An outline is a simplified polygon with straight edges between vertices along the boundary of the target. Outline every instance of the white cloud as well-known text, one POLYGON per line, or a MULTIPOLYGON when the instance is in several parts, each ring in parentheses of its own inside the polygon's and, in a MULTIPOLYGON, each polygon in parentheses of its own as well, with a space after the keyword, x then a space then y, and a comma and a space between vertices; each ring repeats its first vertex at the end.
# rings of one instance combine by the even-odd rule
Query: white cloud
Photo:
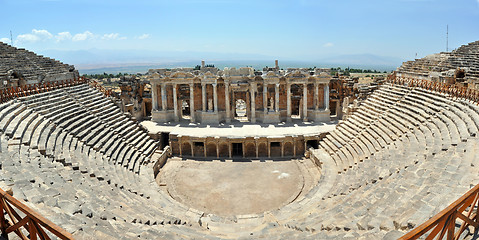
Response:
POLYGON ((43 39, 49 39, 53 37, 53 35, 46 30, 39 30, 33 29, 32 32, 33 34, 38 36, 43 39))
POLYGON ((94 34, 89 31, 85 31, 84 33, 79 33, 74 35, 72 38, 73 41, 84 41, 89 39, 93 39, 94 38, 94 34))
POLYGON ((68 40, 72 39, 72 34, 71 36, 70 32, 62 32, 58 33, 55 37, 57 42, 68 40))
POLYGON ((125 37, 120 37, 119 33, 112 33, 108 34, 104 34, 102 38, 100 39, 107 40, 123 40, 127 38, 125 37))
POLYGON ((150 37, 150 34, 143 34, 137 37, 137 38, 141 40, 146 39, 150 37))
POLYGON ((30 33, 18 35, 16 40, 20 42, 36 42, 45 40, 50 39, 54 36, 46 30, 40 30, 34 29, 33 28, 32 33, 30 33))
POLYGON ((10 44, 10 39, 8 38, 0 38, 0 42, 6 43, 10 44))
POLYGON ((329 42, 327 43, 326 43, 322 46, 325 47, 332 47, 335 45, 333 43, 329 42))

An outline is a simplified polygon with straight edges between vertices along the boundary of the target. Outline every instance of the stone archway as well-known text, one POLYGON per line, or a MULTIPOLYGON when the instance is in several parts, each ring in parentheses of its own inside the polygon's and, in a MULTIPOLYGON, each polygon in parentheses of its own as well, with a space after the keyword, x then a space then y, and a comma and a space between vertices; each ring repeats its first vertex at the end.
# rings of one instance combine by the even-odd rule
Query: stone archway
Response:
POLYGON ((284 156, 292 156, 294 155, 293 144, 292 142, 285 142, 284 145, 284 156))
POLYGON ((211 142, 207 144, 207 150, 206 148, 207 154, 207 156, 210 157, 217 157, 216 144, 211 142))
POLYGON ((220 157, 229 157, 229 151, 228 144, 226 143, 223 143, 219 144, 219 153, 220 157))
POLYGON ((191 156, 191 144, 188 142, 183 142, 181 148, 181 154, 184 156, 191 156))
POLYGON ((254 143, 253 143, 250 142, 245 144, 245 157, 253 158, 256 157, 256 148, 254 143))
POLYGON ((261 157, 268 157, 268 151, 267 146, 265 142, 261 142, 263 143, 259 143, 258 150, 258 156, 261 157))
POLYGON ((281 144, 283 143, 279 142, 270 142, 269 146, 270 148, 270 156, 273 157, 281 157, 281 144))

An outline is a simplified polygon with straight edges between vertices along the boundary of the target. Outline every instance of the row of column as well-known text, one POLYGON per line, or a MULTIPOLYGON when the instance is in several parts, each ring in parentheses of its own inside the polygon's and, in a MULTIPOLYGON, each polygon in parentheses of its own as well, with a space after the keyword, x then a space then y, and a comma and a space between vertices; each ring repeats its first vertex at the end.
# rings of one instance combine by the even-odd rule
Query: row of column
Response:
MULTIPOLYGON (((252 83, 250 86, 251 102, 250 100, 251 108, 251 122, 255 123, 256 121, 255 91, 256 87, 256 83, 252 83)), ((226 121, 228 124, 231 120, 230 98, 229 89, 229 85, 225 83, 225 101, 226 121)), ((194 84, 189 84, 190 90, 190 110, 191 122, 195 122, 194 95, 194 84)), ((303 84, 303 121, 307 121, 307 112, 308 108, 307 104, 308 95, 307 84, 303 84)), ((287 117, 288 121, 291 121, 292 108, 291 107, 291 84, 287 84, 287 117)), ((173 100, 175 121, 179 121, 177 101, 177 84, 173 84, 173 100)), ((263 107, 264 115, 268 113, 268 84, 263 84, 263 107)), ((158 111, 159 109, 157 98, 157 84, 152 84, 152 109, 158 111)), ((162 111, 166 111, 167 107, 166 84, 161 84, 162 111)), ((212 85, 213 89, 213 103, 214 113, 218 113, 218 107, 217 84, 213 83, 212 85)), ((202 84, 202 111, 207 112, 207 97, 206 84, 202 84)), ((314 83, 314 106, 315 110, 319 110, 319 97, 318 99, 319 92, 318 83, 314 83)), ((274 112, 279 112, 279 83, 275 84, 275 95, 274 112)), ((329 86, 327 83, 324 88, 324 95, 325 111, 329 110, 329 86)))

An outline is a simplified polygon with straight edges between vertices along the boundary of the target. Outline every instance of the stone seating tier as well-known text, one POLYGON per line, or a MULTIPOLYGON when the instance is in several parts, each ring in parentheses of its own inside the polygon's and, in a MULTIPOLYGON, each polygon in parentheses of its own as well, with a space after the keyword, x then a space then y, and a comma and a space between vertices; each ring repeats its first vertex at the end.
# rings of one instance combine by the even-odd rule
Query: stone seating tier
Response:
POLYGON ((82 85, 21 98, 0 105, 0 187, 8 186, 13 188, 14 196, 79 238, 124 238, 213 239, 220 238, 319 239, 356 238, 375 239, 390 236, 399 236, 437 213, 479 182, 479 176, 471 167, 477 164, 479 113, 479 106, 475 103, 426 90, 398 85, 385 84, 377 90, 350 116, 320 142, 320 147, 311 152, 321 163, 321 179, 311 192, 279 209, 256 216, 236 216, 231 219, 218 217, 189 208, 171 199, 154 181, 151 166, 142 164, 155 150, 156 143, 137 124, 118 112, 110 113, 114 105, 86 85, 82 85))

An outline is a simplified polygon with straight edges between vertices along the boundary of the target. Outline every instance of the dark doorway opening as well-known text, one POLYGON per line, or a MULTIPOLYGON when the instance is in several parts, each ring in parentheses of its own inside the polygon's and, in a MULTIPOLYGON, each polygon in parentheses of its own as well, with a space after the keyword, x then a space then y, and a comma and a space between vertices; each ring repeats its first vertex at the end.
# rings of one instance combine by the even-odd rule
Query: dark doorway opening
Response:
POLYGON ((160 138, 161 138, 160 142, 161 140, 161 148, 163 148, 167 146, 169 146, 169 133, 165 132, 162 132, 160 138))
POLYGON ((241 143, 232 143, 232 155, 235 157, 242 157, 243 155, 243 144, 241 143))
POLYGON ((152 103, 150 102, 145 102, 145 116, 151 116, 152 107, 152 103))
POLYGON ((311 148, 318 149, 319 146, 318 141, 319 140, 308 140, 307 143, 307 149, 311 148))
POLYGON ((280 157, 281 155, 281 143, 279 142, 271 142, 270 145, 270 156, 273 157, 280 157))
POLYGON ((183 100, 182 103, 182 115, 184 118, 188 118, 192 117, 190 115, 190 104, 189 100, 183 100))

